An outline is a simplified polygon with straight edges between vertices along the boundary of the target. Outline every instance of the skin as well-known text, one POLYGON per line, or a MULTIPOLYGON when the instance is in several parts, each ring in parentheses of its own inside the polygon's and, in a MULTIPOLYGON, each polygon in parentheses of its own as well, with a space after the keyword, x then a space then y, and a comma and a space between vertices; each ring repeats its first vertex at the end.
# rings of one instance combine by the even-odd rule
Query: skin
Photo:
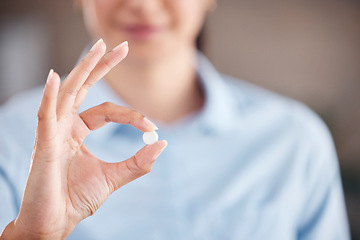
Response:
POLYGON ((142 131, 152 131, 157 129, 156 125, 136 111, 110 103, 105 103, 89 109, 82 113, 78 113, 79 107, 90 87, 97 81, 103 77, 121 98, 128 102, 130 106, 155 119, 169 123, 200 109, 203 103, 203 96, 200 88, 197 84, 195 71, 193 65, 195 58, 195 40, 202 24, 207 10, 211 7, 212 0, 154 0, 150 1, 130 0, 83 0, 79 2, 82 7, 85 22, 91 36, 95 39, 101 36, 111 48, 126 39, 130 42, 133 50, 122 64, 116 65, 127 56, 130 47, 124 42, 111 51, 107 51, 104 41, 98 41, 79 65, 75 67, 61 84, 59 74, 54 72, 49 74, 38 113, 38 125, 30 170, 19 214, 5 229, 1 235, 0 239, 65 239, 79 222, 94 213, 115 190, 150 171, 155 160, 167 145, 167 141, 160 141, 142 148, 132 157, 119 163, 108 163, 99 159, 88 151, 83 141, 90 132, 103 126, 110 121, 122 124, 130 124, 142 131), (158 24, 162 29, 159 33, 143 38, 137 38, 120 29, 114 27, 114 22, 130 24, 158 24))
POLYGON ((118 163, 107 163, 97 158, 88 151, 83 141, 90 132, 104 125, 110 121, 122 124, 130 124, 142 131, 152 131, 157 128, 153 123, 145 119, 143 115, 133 110, 110 103, 100 104, 78 115, 78 109, 87 92, 88 88, 125 57, 129 49, 125 43, 115 51, 110 52, 104 56, 106 46, 101 40, 96 45, 60 85, 60 76, 56 73, 50 73, 44 91, 38 114, 38 124, 31 166, 19 214, 17 218, 7 226, 2 235, 1 239, 65 239, 81 220, 93 214, 109 196, 114 191, 125 184, 149 172, 155 160, 167 145, 167 141, 159 141, 151 145, 147 145, 138 151, 133 157, 118 163))
POLYGON ((132 50, 124 62, 113 69, 105 78, 108 83, 113 89, 127 104, 143 113, 152 119, 162 123, 171 123, 183 117, 200 110, 204 102, 204 96, 196 78, 196 71, 194 67, 196 59, 196 38, 202 26, 207 13, 214 4, 213 0, 152 0, 148 1, 134 0, 78 0, 79 4, 82 10, 86 27, 94 40, 102 36, 109 46, 116 46, 119 42, 127 40, 132 50), (126 32, 126 26, 147 25, 158 27, 162 30, 147 39, 138 38, 126 32))

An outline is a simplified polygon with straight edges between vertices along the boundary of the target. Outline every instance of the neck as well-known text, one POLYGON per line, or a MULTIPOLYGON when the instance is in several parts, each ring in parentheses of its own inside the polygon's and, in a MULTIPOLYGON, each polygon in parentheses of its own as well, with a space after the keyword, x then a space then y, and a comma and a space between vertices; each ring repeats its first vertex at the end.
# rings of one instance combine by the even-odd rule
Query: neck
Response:
POLYGON ((196 58, 195 51, 190 49, 187 51, 178 51, 166 58, 151 62, 141 63, 136 63, 130 60, 121 63, 106 75, 106 80, 118 96, 130 106, 146 115, 151 119, 166 123, 171 123, 199 110, 203 105, 204 98, 200 87, 198 83, 196 71, 194 67, 196 58))

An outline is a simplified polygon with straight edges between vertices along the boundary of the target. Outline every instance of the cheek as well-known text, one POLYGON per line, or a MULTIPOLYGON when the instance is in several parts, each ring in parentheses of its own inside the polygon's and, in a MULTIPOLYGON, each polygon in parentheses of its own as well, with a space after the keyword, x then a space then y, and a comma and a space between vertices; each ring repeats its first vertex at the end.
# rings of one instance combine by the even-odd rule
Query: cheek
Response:
POLYGON ((82 8, 84 17, 85 24, 92 38, 95 40, 101 37, 106 38, 107 33, 111 27, 112 22, 110 17, 111 15, 117 0, 106 0, 108 1, 100 0, 84 0, 84 4, 82 8))
POLYGON ((177 32, 179 36, 183 41, 185 37, 192 45, 194 43, 197 36, 200 31, 203 24, 206 12, 205 10, 203 1, 193 0, 172 0, 177 3, 176 7, 172 9, 173 14, 174 26, 176 26, 177 32))

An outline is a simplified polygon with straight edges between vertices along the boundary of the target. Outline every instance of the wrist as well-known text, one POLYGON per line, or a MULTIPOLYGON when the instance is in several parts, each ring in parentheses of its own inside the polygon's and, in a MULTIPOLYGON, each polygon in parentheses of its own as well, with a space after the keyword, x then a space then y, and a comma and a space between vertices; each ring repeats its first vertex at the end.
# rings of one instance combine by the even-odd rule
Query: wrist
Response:
POLYGON ((21 231, 18 230, 20 229, 15 229, 15 220, 14 220, 8 224, 3 231, 0 236, 0 240, 17 240, 23 238, 25 239, 27 237, 24 235, 22 235, 21 231))
POLYGON ((24 228, 20 226, 16 222, 16 220, 13 220, 12 222, 8 224, 1 234, 0 236, 0 240, 21 240, 25 239, 30 240, 50 240, 48 239, 55 240, 59 240, 66 239, 66 238, 71 231, 67 234, 61 233, 45 233, 38 231, 39 232, 33 231, 29 231, 24 228))

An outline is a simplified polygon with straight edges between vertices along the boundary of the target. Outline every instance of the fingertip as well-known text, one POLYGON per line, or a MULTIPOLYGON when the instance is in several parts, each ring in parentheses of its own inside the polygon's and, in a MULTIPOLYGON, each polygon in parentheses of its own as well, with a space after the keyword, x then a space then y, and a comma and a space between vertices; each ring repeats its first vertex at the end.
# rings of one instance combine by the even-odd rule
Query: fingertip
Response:
POLYGON ((55 70, 51 69, 50 70, 48 74, 47 81, 46 81, 48 84, 51 79, 53 75, 54 71, 55 70))
POLYGON ((152 156, 153 157, 149 157, 154 160, 163 152, 166 147, 168 143, 166 140, 161 140, 149 145, 146 145, 136 154, 144 156, 143 155, 143 154, 148 156, 152 156))
POLYGON ((155 131, 159 129, 152 121, 145 117, 142 118, 142 119, 145 125, 145 131, 150 131, 148 130, 155 131))
POLYGON ((160 140, 159 142, 158 140, 160 147, 165 149, 166 148, 168 144, 167 140, 160 140))
POLYGON ((112 49, 112 51, 116 51, 121 49, 125 49, 127 52, 128 48, 128 41, 125 41, 121 43, 112 49))
POLYGON ((49 75, 49 77, 46 84, 48 85, 49 90, 48 94, 53 98, 56 98, 57 96, 60 85, 60 77, 58 73, 57 73, 52 69, 51 68, 49 75))
POLYGON ((60 80, 60 75, 56 72, 54 70, 53 74, 53 78, 57 80, 60 80))
POLYGON ((127 53, 129 50, 129 45, 128 41, 126 41, 122 44, 124 44, 124 48, 126 51, 127 53))
POLYGON ((128 54, 129 50, 129 46, 127 45, 124 47, 125 51, 124 58, 126 58, 128 54))
POLYGON ((110 51, 109 52, 107 58, 107 66, 111 68, 110 69, 114 67, 119 63, 127 56, 128 52, 128 46, 125 41, 114 48, 110 51))
POLYGON ((46 86, 52 86, 54 83, 56 76, 59 76, 53 71, 55 70, 51 69, 48 74, 48 76, 46 80, 46 86))
POLYGON ((167 145, 167 141, 165 140, 159 140, 161 141, 157 141, 151 144, 147 144, 143 147, 146 149, 147 148, 154 149, 155 151, 165 148, 167 145))
POLYGON ((59 88, 60 82, 61 80, 59 74, 57 72, 53 71, 52 75, 51 79, 52 77, 52 81, 55 86, 53 86, 57 89, 59 88))
POLYGON ((104 42, 102 38, 100 38, 91 48, 89 51, 90 52, 94 51, 98 48, 103 48, 104 46, 104 44, 106 48, 106 46, 104 42))
POLYGON ((116 52, 121 56, 119 62, 123 60, 128 54, 129 49, 128 42, 126 41, 124 42, 123 42, 117 46, 113 49, 112 48, 112 52, 116 52))
POLYGON ((100 46, 101 49, 105 52, 107 48, 107 46, 105 42, 103 41, 101 41, 100 46))
POLYGON ((164 151, 167 146, 168 142, 166 140, 162 140, 157 142, 159 146, 160 149, 157 151, 154 157, 155 159, 158 158, 159 155, 164 151))
POLYGON ((101 37, 98 41, 93 47, 90 51, 100 51, 101 55, 104 55, 105 54, 107 49, 107 45, 106 44, 102 38, 101 37))
POLYGON ((154 155, 153 154, 153 159, 159 158, 157 157, 164 151, 167 146, 168 142, 165 140, 160 140, 162 141, 158 141, 153 144, 147 146, 154 146, 155 150, 153 153, 154 155))
POLYGON ((120 58, 120 62, 121 61, 126 58, 127 54, 128 56, 129 48, 127 42, 127 41, 120 44, 120 45, 115 48, 118 48, 119 55, 121 56, 120 58))

